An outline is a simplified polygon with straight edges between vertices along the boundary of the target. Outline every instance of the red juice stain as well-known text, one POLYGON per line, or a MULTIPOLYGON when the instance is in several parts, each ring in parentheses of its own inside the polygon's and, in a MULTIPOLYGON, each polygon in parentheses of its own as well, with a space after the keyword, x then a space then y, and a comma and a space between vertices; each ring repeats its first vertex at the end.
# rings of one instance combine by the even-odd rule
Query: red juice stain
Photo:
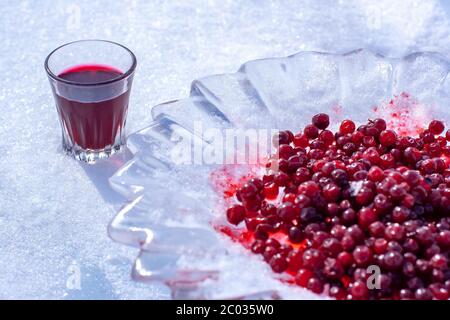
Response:
MULTIPOLYGON (((107 90, 111 90, 111 85, 104 85, 98 84, 111 81, 123 75, 121 71, 112 67, 101 65, 79 65, 66 70, 59 74, 58 77, 76 84, 85 85, 92 85, 89 87, 96 89, 85 90, 77 89, 77 99, 73 98, 69 99, 56 93, 57 108, 68 132, 74 143, 84 149, 90 149, 94 150, 102 149, 115 143, 115 139, 124 122, 128 108, 129 90, 121 94, 105 100, 104 96, 112 96, 107 90)), ((62 87, 67 88, 71 86, 61 82, 62 87)))
POLYGON ((387 120, 387 124, 388 128, 392 128, 401 135, 408 136, 419 134, 423 131, 423 125, 431 121, 430 114, 423 105, 422 105, 415 99, 411 97, 408 93, 403 92, 400 94, 395 96, 389 101, 373 108, 374 113, 378 116, 387 120))

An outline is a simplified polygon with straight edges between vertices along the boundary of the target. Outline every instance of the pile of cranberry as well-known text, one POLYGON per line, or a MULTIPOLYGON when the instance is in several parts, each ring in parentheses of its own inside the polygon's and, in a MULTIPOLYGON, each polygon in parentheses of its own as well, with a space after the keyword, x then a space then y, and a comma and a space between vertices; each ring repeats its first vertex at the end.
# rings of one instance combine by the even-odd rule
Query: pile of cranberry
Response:
POLYGON ((239 203, 227 208, 227 220, 236 226, 243 221, 252 238, 251 251, 262 256, 276 273, 286 272, 291 275, 297 284, 318 294, 325 293, 337 299, 448 299, 450 290, 450 145, 450 130, 443 134, 445 127, 441 121, 433 120, 418 137, 400 136, 393 130, 387 129, 385 119, 376 119, 358 127, 350 120, 343 120, 337 132, 328 131, 329 115, 317 114, 301 133, 295 135, 289 131, 280 131, 274 141, 278 146, 278 154, 269 160, 266 174, 260 179, 255 177, 237 189, 236 196, 239 203))

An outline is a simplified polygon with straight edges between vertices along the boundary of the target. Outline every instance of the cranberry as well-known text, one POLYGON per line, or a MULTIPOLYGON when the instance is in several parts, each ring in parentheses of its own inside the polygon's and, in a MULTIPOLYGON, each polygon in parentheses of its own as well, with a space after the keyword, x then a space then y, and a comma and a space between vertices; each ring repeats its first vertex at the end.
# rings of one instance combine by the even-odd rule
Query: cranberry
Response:
POLYGON ((409 147, 405 149, 404 153, 404 157, 406 161, 412 164, 414 164, 418 162, 418 161, 422 159, 422 155, 418 149, 413 147, 409 147))
POLYGON ((299 228, 295 226, 292 226, 289 230, 289 240, 294 243, 298 243, 300 242, 304 239, 304 235, 302 230, 299 228))
POLYGON ((357 242, 359 243, 363 241, 364 239, 364 233, 362 229, 357 225, 356 224, 347 228, 346 232, 346 236, 347 235, 351 237, 357 242))
POLYGON ((274 255, 278 253, 278 250, 274 247, 270 246, 266 246, 263 252, 264 261, 269 262, 274 255))
POLYGON ((290 221, 296 217, 298 213, 297 209, 294 206, 291 202, 286 202, 279 207, 277 211, 277 216, 278 214, 279 218, 285 221, 290 221))
POLYGON ((317 294, 321 294, 322 293, 324 289, 324 285, 322 281, 315 277, 313 277, 309 279, 309 280, 306 287, 313 292, 317 294))
POLYGON ((300 168, 298 168, 295 173, 293 179, 297 184, 308 181, 311 177, 311 173, 310 173, 309 169, 302 167, 300 168))
POLYGON ((321 217, 320 213, 313 207, 306 207, 301 210, 300 216, 300 220, 304 223, 308 224, 309 223, 320 221, 321 217))
POLYGON ((430 290, 425 288, 419 288, 415 291, 414 295, 417 300, 432 300, 433 296, 430 290))
POLYGON ((341 133, 345 134, 349 134, 354 132, 356 127, 354 122, 350 120, 345 120, 341 122, 340 129, 339 129, 341 133))
POLYGON ((368 176, 367 174, 368 179, 374 182, 378 182, 383 180, 385 176, 384 171, 380 168, 376 166, 373 166, 368 172, 368 176))
POLYGON ((433 234, 429 227, 424 226, 417 229, 415 235, 416 239, 420 244, 425 245, 429 245, 433 240, 433 234))
POLYGON ((405 231, 404 227, 398 224, 397 222, 386 227, 385 231, 385 235, 386 239, 390 240, 401 241, 405 236, 405 231))
POLYGON ((336 169, 331 172, 331 177, 333 180, 337 185, 342 187, 347 185, 348 183, 348 173, 341 169, 336 169))
POLYGON ((385 256, 384 257, 383 262, 385 267, 389 270, 395 270, 402 266, 403 261, 403 257, 400 252, 394 251, 390 251, 383 255, 385 256))
POLYGON ((273 144, 276 145, 289 144, 292 140, 292 133, 291 133, 287 131, 279 131, 273 138, 273 144))
POLYGON ((384 211, 388 209, 392 206, 392 204, 388 198, 383 194, 379 194, 375 196, 374 200, 374 204, 376 208, 382 211, 384 211))
POLYGON ((272 200, 277 198, 279 190, 277 185, 275 183, 271 183, 265 186, 264 187, 264 196, 268 199, 272 200))
POLYGON ((365 281, 358 280, 353 283, 352 283, 351 287, 350 292, 353 298, 358 300, 367 299, 369 293, 367 285, 365 281))
POLYGON ((251 247, 251 251, 254 253, 258 254, 262 254, 264 252, 265 248, 265 246, 264 241, 260 240, 255 240, 252 245, 251 247))
POLYGON ((323 188, 323 194, 326 200, 330 201, 328 202, 333 202, 337 200, 340 196, 341 192, 341 190, 336 184, 332 183, 328 184, 323 188))
POLYGON ((304 267, 310 269, 310 270, 314 270, 322 267, 324 259, 322 252, 316 249, 310 249, 304 250, 302 262, 304 267))
POLYGON ((280 158, 287 160, 292 156, 294 152, 293 148, 289 145, 285 144, 281 145, 280 146, 278 149, 278 154, 280 158))
POLYGON ((268 237, 268 229, 272 228, 270 227, 272 226, 264 224, 260 224, 256 227, 254 237, 255 235, 255 239, 262 240, 266 240, 268 237))
POLYGON ((399 293, 399 295, 400 299, 405 300, 411 300, 409 299, 413 298, 413 292, 412 294, 411 290, 407 289, 401 289, 399 293))
POLYGON ((302 266, 302 257, 303 253, 299 250, 293 249, 288 254, 286 260, 288 264, 288 270, 294 273, 298 271, 302 266))
POLYGON ((368 264, 371 261, 372 257, 372 253, 369 247, 362 245, 361 246, 357 246, 353 252, 353 257, 357 265, 363 266, 368 264))
POLYGON ((443 230, 437 235, 436 239, 439 244, 440 245, 445 248, 446 248, 450 247, 450 230, 443 230))
POLYGON ((388 153, 386 154, 384 154, 380 157, 379 164, 382 168, 386 169, 393 168, 395 164, 395 159, 393 155, 388 153))
POLYGON ((316 182, 310 181, 309 181, 302 183, 298 188, 298 192, 301 194, 303 194, 309 197, 313 197, 315 195, 320 191, 319 187, 316 182))
POLYGON ((328 114, 320 113, 315 115, 314 115, 312 119, 312 124, 318 128, 324 130, 322 129, 326 129, 329 125, 330 122, 328 114))
POLYGON ((347 225, 351 224, 355 221, 356 217, 356 211, 351 208, 344 210, 341 216, 342 222, 347 225))
POLYGON ((374 195, 374 194, 372 190, 368 188, 364 187, 360 188, 355 197, 356 201, 357 202, 361 205, 366 205, 373 201, 374 195))
POLYGON ((431 121, 428 127, 428 130, 432 133, 436 135, 437 135, 441 134, 444 130, 445 126, 444 125, 441 121, 436 120, 432 120, 434 121, 431 121))
POLYGON ((313 276, 314 275, 312 271, 302 268, 304 269, 300 269, 295 277, 295 282, 299 285, 303 287, 306 287, 309 281, 313 276))
POLYGON ((327 146, 332 144, 334 141, 334 134, 329 130, 322 130, 324 131, 320 132, 318 139, 323 142, 327 146))
MULTIPOLYGON (((400 223, 405 221, 409 218, 410 214, 410 209, 404 206, 398 206, 394 208, 392 212, 392 221, 400 223)), ((412 204, 408 204, 411 208, 414 203, 414 199, 412 200, 412 204)), ((402 200, 405 201, 406 197, 402 200)), ((413 198, 410 194, 409 196, 413 198)))
POLYGON ((328 203, 327 206, 327 212, 329 217, 337 217, 337 216, 339 213, 340 209, 338 204, 336 203, 328 203))
POLYGON ((286 173, 282 172, 280 172, 275 175, 274 180, 275 184, 279 186, 285 186, 287 185, 289 181, 289 177, 286 173))
POLYGON ((397 200, 401 199, 405 196, 407 192, 403 185, 394 185, 389 191, 389 193, 392 198, 393 199, 397 200))
POLYGON ((387 247, 388 243, 386 239, 382 238, 377 238, 379 239, 376 239, 373 245, 373 249, 376 254, 382 254, 386 252, 387 247))
POLYGON ((324 264, 323 270, 323 274, 329 279, 338 279, 342 277, 344 273, 344 269, 340 262, 337 260, 333 258, 326 258, 324 264))
POLYGON ((337 260, 342 264, 340 265, 347 266, 351 266, 354 262, 353 255, 346 251, 342 251, 344 252, 339 253, 337 257, 337 260))
POLYGON ((324 251, 328 254, 333 257, 335 257, 342 251, 342 247, 339 240, 335 238, 327 238, 322 242, 321 249, 324 251))
MULTIPOLYGON (((257 217, 253 217, 251 218, 247 218, 245 219, 245 223, 247 230, 251 231, 255 231, 257 226, 265 221, 263 220, 265 219, 257 217)), ((252 214, 256 214, 254 213, 252 212, 252 214)))
POLYGON ((377 220, 377 216, 373 209, 369 208, 370 207, 365 207, 360 210, 358 214, 358 220, 360 225, 365 228, 369 227, 369 225, 377 220))
POLYGON ((395 145, 397 138, 397 136, 395 132, 391 130, 385 130, 380 133, 379 140, 382 145, 387 147, 395 145))
POLYGON ((243 199, 250 199, 255 197, 258 191, 258 189, 254 184, 250 183, 245 183, 240 189, 240 194, 243 199))
POLYGON ((304 135, 309 139, 314 139, 318 137, 319 133, 319 129, 315 126, 311 124, 306 126, 305 125, 304 131, 304 135))
POLYGON ((332 286, 329 290, 329 295, 337 300, 344 300, 346 297, 346 292, 344 289, 337 286, 332 286))
POLYGON ((430 263, 430 264, 433 268, 440 269, 446 269, 447 267, 448 262, 446 257, 444 255, 440 254, 436 254, 431 258, 430 263))
POLYGON ((434 283, 429 286, 429 290, 430 290, 434 298, 438 300, 448 300, 449 298, 449 292, 447 288, 445 288, 445 286, 439 283, 434 283))
POLYGON ((227 217, 228 221, 232 224, 237 225, 245 219, 245 210, 243 206, 241 205, 236 204, 234 205, 233 205, 227 209, 227 217))
POLYGON ((288 266, 288 264, 285 257, 280 254, 276 254, 270 259, 269 263, 273 271, 277 273, 280 273, 286 270, 288 266))

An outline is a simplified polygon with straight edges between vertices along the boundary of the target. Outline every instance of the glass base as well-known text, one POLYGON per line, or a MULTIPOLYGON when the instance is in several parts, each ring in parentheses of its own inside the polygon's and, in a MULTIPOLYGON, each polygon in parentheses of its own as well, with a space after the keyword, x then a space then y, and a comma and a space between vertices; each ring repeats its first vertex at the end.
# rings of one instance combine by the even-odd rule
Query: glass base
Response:
POLYGON ((75 146, 70 147, 63 144, 63 148, 65 153, 70 156, 77 160, 85 162, 89 164, 94 164, 98 160, 107 158, 114 154, 118 152, 123 148, 123 144, 105 147, 104 149, 94 150, 91 149, 85 150, 75 146))

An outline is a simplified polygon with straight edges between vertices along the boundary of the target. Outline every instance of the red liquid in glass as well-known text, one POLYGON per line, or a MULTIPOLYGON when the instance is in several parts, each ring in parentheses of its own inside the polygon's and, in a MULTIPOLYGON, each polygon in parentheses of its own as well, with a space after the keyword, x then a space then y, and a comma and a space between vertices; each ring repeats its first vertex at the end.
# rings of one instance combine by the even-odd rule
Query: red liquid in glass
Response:
MULTIPOLYGON (((56 97, 58 107, 62 120, 65 124, 66 128, 74 143, 84 149, 101 149, 114 144, 117 134, 123 125, 127 113, 129 96, 129 90, 110 99, 104 99, 108 94, 107 90, 111 90, 111 85, 100 85, 93 90, 86 91, 86 97, 80 96, 75 99, 68 99, 57 94, 56 97), (80 102, 82 101, 94 101, 92 102, 80 102)), ((79 84, 94 84, 111 80, 118 78, 123 74, 120 70, 107 66, 97 65, 83 65, 71 68, 59 74, 60 78, 79 84)), ((79 94, 83 94, 83 90, 78 90, 79 94)))

